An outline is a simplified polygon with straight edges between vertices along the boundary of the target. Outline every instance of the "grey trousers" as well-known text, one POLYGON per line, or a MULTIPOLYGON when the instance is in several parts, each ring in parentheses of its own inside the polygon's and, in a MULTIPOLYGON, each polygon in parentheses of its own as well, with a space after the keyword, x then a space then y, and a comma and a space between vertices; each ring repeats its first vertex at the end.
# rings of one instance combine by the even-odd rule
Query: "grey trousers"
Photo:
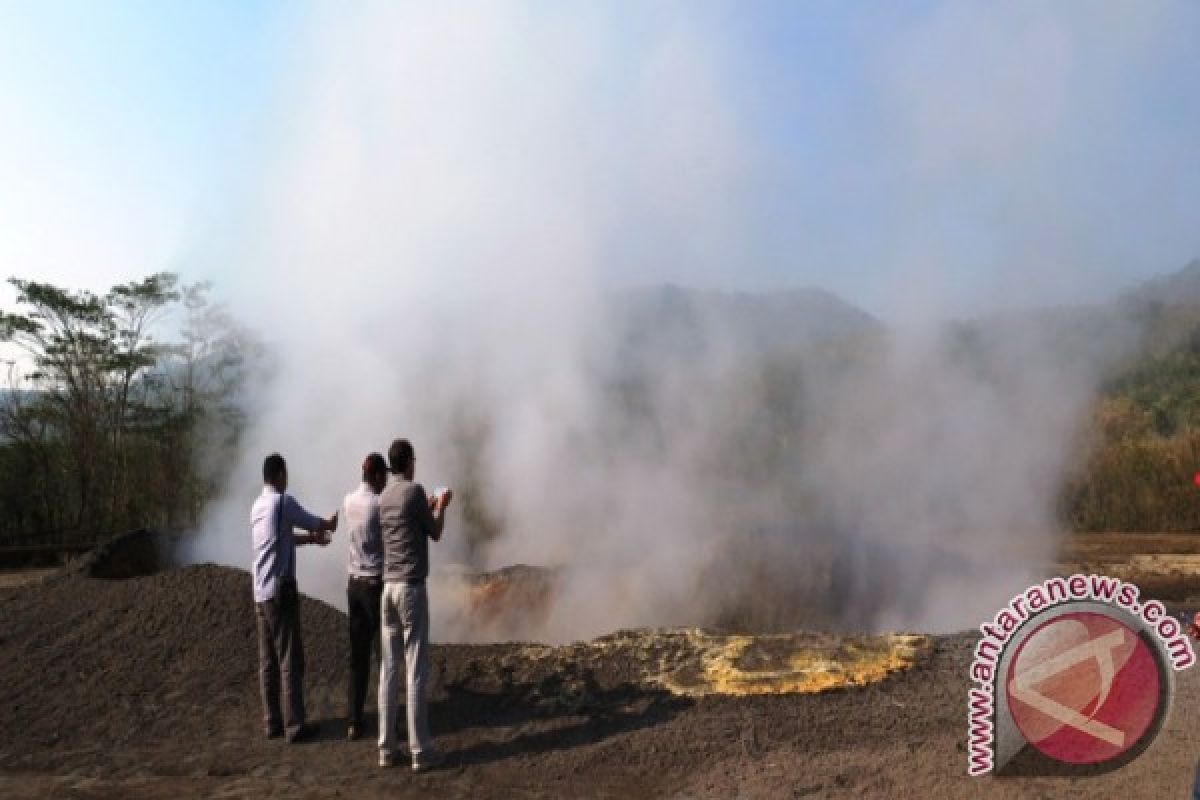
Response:
POLYGON ((400 680, 398 664, 402 659, 405 668, 407 729, 410 755, 414 758, 433 748, 427 718, 427 681, 429 670, 429 614, 425 583, 386 582, 383 589, 380 612, 382 661, 379 676, 378 708, 379 718, 379 750, 393 754, 398 748, 396 729, 400 680))
POLYGON ((261 691, 264 714, 264 723, 268 734, 285 733, 292 737, 299 732, 305 721, 303 690, 305 664, 301 632, 298 589, 295 581, 284 579, 279 582, 276 596, 270 600, 256 604, 256 617, 261 691))

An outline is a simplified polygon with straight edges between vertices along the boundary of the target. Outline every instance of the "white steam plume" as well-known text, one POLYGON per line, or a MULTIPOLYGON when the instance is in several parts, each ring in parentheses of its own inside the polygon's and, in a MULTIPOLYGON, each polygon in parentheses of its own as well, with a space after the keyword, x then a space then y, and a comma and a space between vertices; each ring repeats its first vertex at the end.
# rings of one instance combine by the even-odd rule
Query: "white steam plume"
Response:
MULTIPOLYGON (((317 513, 328 514, 355 483, 362 456, 402 434, 415 442, 419 481, 469 488, 501 525, 501 536, 468 552, 460 503, 434 560, 494 567, 521 562, 564 566, 564 593, 547 621, 520 634, 562 640, 629 626, 707 623, 786 606, 776 622, 945 629, 970 625, 1005 599, 1052 550, 1055 483, 1103 361, 1090 341, 1066 341, 1043 321, 990 322, 965 338, 919 325, 901 336, 866 329, 842 343, 740 342, 714 298, 700 307, 683 345, 639 344, 628 295, 608 291, 611 261, 649 269, 659 260, 687 264, 702 283, 735 272, 745 243, 755 137, 741 129, 721 48, 703 18, 660 7, 632 33, 621 16, 603 9, 523 12, 511 4, 369 5, 360 15, 313 22, 314 67, 299 71, 277 162, 263 181, 256 233, 246 245, 242 312, 262 328, 280 355, 278 376, 263 383, 241 460, 230 469, 230 489, 207 520, 194 557, 249 564, 248 512, 264 454, 278 450, 289 460, 293 493, 317 513)), ((302 590, 342 605, 345 549, 338 537, 331 548, 300 553, 302 590)), ((473 631, 437 626, 453 599, 434 595, 435 637, 471 636, 473 631)), ((919 237, 900 259, 926 263, 919 237)), ((1119 330, 1104 329, 1113 353, 1124 339, 1119 330)), ((944 311, 936 303, 915 316, 927 322, 944 311)))

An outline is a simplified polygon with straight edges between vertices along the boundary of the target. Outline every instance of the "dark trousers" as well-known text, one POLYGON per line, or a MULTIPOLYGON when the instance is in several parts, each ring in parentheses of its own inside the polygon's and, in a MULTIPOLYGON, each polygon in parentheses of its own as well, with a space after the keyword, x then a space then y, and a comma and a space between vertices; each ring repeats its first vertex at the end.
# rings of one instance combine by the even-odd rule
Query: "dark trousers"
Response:
POLYGON ((349 651, 349 678, 347 698, 347 722, 361 729, 363 712, 370 671, 372 647, 378 636, 380 624, 380 605, 383 584, 381 578, 368 578, 350 577, 347 586, 347 605, 350 646, 349 651))
POLYGON ((305 711, 303 695, 304 657, 301 633, 299 596, 295 580, 280 580, 275 598, 256 604, 260 681, 264 712, 264 720, 268 734, 285 732, 290 736, 298 735, 305 721, 305 711))

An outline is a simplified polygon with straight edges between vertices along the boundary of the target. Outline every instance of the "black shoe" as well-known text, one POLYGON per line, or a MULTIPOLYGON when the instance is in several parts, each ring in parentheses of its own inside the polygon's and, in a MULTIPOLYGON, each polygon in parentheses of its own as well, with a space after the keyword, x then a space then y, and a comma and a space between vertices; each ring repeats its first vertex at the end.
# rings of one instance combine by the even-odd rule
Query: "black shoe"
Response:
POLYGON ((301 724, 298 728, 288 731, 286 735, 286 739, 289 744, 294 744, 310 740, 315 737, 316 729, 308 724, 301 724))
POLYGON ((413 758, 412 761, 412 768, 413 772, 420 773, 433 770, 444 764, 445 760, 445 755, 440 750, 430 749, 413 758))
POLYGON ((268 727, 265 732, 266 739, 274 739, 283 737, 284 733, 282 727, 268 727))

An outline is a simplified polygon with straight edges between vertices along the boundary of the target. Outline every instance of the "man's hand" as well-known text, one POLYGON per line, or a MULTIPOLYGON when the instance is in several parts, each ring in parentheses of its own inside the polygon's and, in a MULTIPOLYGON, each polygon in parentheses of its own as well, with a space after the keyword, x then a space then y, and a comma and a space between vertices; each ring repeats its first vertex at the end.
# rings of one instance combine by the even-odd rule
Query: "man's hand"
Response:
POLYGON ((436 512, 445 510, 450 503, 453 496, 453 491, 448 488, 439 493, 431 496, 430 501, 431 509, 436 512))

